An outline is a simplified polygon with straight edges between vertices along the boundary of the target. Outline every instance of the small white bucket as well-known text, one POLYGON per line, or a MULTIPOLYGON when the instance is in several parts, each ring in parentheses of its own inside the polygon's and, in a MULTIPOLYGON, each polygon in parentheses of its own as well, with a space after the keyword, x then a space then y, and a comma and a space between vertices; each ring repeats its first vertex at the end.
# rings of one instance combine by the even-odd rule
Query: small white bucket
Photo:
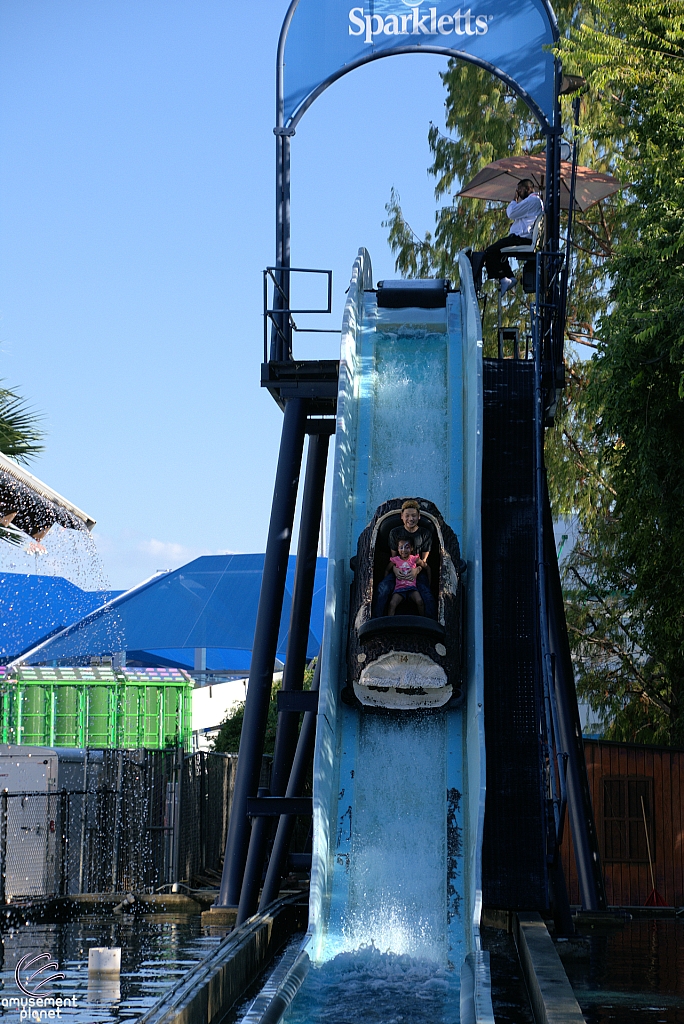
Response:
POLYGON ((111 948, 105 947, 93 947, 89 949, 88 968, 89 973, 116 975, 120 974, 121 966, 121 948, 115 947, 111 948))

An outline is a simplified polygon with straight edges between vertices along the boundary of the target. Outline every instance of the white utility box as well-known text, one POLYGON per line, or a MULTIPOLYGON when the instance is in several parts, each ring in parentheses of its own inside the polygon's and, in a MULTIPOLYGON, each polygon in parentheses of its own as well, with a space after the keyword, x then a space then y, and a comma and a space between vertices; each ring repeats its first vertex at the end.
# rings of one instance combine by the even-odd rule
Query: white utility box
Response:
POLYGON ((0 858, 4 853, 5 897, 9 902, 13 898, 45 895, 56 888, 55 868, 58 836, 61 831, 57 793, 58 755, 55 749, 0 744, 0 858))

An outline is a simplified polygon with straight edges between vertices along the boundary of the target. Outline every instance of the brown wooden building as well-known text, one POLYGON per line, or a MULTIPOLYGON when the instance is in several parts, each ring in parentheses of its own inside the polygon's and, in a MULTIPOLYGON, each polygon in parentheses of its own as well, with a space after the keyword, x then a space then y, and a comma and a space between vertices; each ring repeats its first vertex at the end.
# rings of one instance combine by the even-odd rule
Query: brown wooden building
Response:
MULTIPOLYGON (((684 906, 684 750, 679 749, 584 739, 585 754, 605 880, 607 901, 610 906, 644 906, 652 887, 649 866, 649 845, 657 890, 669 906, 684 906)), ((569 824, 567 820, 562 852, 571 904, 580 905, 580 898, 569 824)))

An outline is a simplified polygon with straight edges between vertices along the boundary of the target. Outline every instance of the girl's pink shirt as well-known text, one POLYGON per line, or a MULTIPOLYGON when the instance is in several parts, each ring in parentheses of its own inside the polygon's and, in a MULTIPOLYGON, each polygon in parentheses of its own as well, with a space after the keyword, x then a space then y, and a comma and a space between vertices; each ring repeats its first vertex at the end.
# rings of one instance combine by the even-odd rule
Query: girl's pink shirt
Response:
MULTIPOLYGON (((399 556, 394 556, 389 561, 401 570, 408 571, 412 570, 420 559, 419 555, 413 554, 404 559, 399 556)), ((410 589, 416 589, 416 583, 414 578, 404 578, 396 577, 395 587, 395 591, 410 589)))

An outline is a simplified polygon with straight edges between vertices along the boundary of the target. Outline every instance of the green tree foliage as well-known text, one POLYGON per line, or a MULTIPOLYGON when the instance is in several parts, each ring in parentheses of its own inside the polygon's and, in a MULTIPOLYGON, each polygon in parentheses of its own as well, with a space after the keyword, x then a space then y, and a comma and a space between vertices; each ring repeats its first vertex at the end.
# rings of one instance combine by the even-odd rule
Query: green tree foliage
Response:
MULTIPOLYGON (((429 173, 436 179, 435 194, 437 201, 454 195, 451 205, 441 205, 436 212, 435 230, 420 238, 411 227, 395 190, 387 203, 389 242, 396 258, 396 269, 407 277, 443 276, 458 280, 457 253, 467 247, 480 250, 509 232, 510 226, 502 204, 464 198, 455 195, 476 173, 493 160, 523 153, 537 155, 545 150, 546 139, 526 105, 504 84, 484 70, 466 62, 451 60, 442 78, 446 91, 446 136, 431 124, 428 137, 433 160, 429 173)), ((606 262, 615 249, 623 223, 620 199, 607 201, 575 216, 575 256, 573 296, 568 309, 568 330, 573 340, 591 342, 596 320, 606 306, 606 262)), ((584 136, 579 147, 579 161, 599 171, 613 171, 624 141, 617 129, 612 135, 584 136)), ((527 318, 523 299, 519 289, 506 300, 503 324, 518 324, 527 318)), ((484 315, 485 354, 494 354, 496 346, 496 303, 488 302, 484 315)), ((554 5, 562 28, 590 17, 575 3, 562 0, 561 5, 554 5)), ((581 120, 601 118, 602 103, 591 90, 582 99, 581 120)), ((566 138, 573 138, 571 100, 563 98, 563 113, 566 138)))
POLYGON ((38 425, 36 417, 17 393, 0 385, 0 452, 25 463, 43 450, 43 433, 38 425))
POLYGON ((633 185, 625 207, 627 229, 609 263, 611 287, 583 397, 590 430, 591 467, 601 481, 596 504, 603 513, 584 516, 579 543, 566 568, 568 616, 580 669, 579 689, 609 725, 608 734, 616 738, 684 744, 684 422, 684 7, 670 3, 603 0, 601 10, 610 32, 580 25, 560 48, 566 67, 585 76, 602 100, 602 114, 590 128, 599 141, 617 124, 626 142, 621 154, 622 169, 633 185))
POLYGON ((592 539, 596 538, 599 524, 610 512, 615 495, 605 463, 599 458, 601 447, 596 434, 596 422, 589 395, 589 376, 592 363, 574 356, 571 349, 566 356, 566 387, 560 398, 554 424, 545 435, 545 456, 552 507, 556 518, 572 519, 578 516, 582 531, 592 539))
MULTIPOLYGON (((213 749, 218 752, 233 753, 238 753, 245 707, 245 702, 240 702, 224 721, 214 742, 213 749)), ((273 755, 278 717, 277 704, 277 694, 281 687, 281 679, 273 681, 269 706, 264 750, 264 754, 273 755)), ((313 666, 306 668, 304 676, 304 689, 310 689, 313 676, 313 666)))

